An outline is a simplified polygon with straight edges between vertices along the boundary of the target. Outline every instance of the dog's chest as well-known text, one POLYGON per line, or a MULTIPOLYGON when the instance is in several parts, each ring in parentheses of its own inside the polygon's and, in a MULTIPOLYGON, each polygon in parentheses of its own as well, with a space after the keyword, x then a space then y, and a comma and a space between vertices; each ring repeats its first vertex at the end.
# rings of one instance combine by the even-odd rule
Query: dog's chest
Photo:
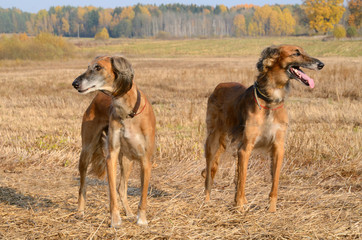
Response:
POLYGON ((275 121, 273 113, 269 113, 264 122, 261 126, 260 129, 260 133, 258 137, 256 138, 255 147, 256 148, 269 147, 275 140, 275 138, 277 131, 281 129, 281 124, 275 121))
POLYGON ((126 124, 124 128, 120 129, 120 136, 121 150, 123 154, 132 159, 139 159, 143 157, 146 151, 145 150, 145 138, 141 132, 137 131, 137 129, 131 125, 129 126, 126 124))

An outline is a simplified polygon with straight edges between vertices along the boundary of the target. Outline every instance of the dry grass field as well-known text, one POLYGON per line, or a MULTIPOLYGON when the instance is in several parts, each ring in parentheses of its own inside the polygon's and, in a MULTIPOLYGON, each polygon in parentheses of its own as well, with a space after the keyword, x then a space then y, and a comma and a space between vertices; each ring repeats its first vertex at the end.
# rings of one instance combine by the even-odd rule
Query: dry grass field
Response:
MULTIPOLYGON (((123 227, 119 229, 110 228, 107 181, 88 176, 88 197, 84 219, 76 218, 79 178, 77 166, 81 145, 80 132, 81 116, 94 95, 80 95, 70 86, 74 78, 84 71, 90 59, 83 58, 64 61, 15 61, 1 62, 0 69, 0 239, 361 239, 362 199, 362 98, 361 87, 362 57, 349 58, 333 57, 320 58, 327 66, 320 72, 307 72, 315 79, 316 87, 311 90, 294 81, 286 104, 290 120, 286 151, 281 175, 277 213, 267 213, 268 195, 271 187, 270 162, 267 156, 255 154, 249 162, 246 195, 249 201, 244 212, 234 211, 233 204, 235 187, 233 181, 236 160, 231 149, 223 155, 209 205, 203 203, 204 180, 200 174, 205 165, 203 150, 205 135, 205 114, 207 98, 217 83, 225 81, 236 81, 248 85, 252 84, 256 75, 255 63, 258 59, 257 55, 246 57, 220 58, 187 57, 183 58, 152 58, 129 56, 136 73, 135 80, 152 102, 157 119, 157 148, 154 157, 147 215, 150 224, 146 228, 137 226, 134 219, 126 219, 122 208, 123 227)), ((136 164, 129 181, 129 199, 132 210, 136 212, 140 193, 139 168, 136 164)))

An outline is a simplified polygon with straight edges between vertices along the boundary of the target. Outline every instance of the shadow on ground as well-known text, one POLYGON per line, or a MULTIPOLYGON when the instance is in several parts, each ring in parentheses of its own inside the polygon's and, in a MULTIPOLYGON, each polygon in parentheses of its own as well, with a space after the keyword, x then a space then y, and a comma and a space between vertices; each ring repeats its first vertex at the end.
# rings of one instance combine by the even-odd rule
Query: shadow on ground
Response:
POLYGON ((57 205, 53 203, 50 199, 44 198, 36 198, 32 196, 19 193, 15 190, 11 188, 5 187, 0 187, 0 202, 5 204, 12 205, 26 209, 29 209, 38 210, 41 208, 57 207, 57 205))

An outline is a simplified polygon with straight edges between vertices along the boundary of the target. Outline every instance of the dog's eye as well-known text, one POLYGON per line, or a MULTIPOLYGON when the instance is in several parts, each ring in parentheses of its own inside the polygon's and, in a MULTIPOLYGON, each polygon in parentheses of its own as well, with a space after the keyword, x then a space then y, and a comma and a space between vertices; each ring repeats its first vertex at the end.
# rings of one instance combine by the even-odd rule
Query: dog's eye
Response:
POLYGON ((96 64, 95 69, 96 71, 100 71, 102 68, 101 66, 97 65, 96 64))
POLYGON ((295 56, 300 56, 301 54, 299 50, 296 50, 296 53, 292 55, 295 56))

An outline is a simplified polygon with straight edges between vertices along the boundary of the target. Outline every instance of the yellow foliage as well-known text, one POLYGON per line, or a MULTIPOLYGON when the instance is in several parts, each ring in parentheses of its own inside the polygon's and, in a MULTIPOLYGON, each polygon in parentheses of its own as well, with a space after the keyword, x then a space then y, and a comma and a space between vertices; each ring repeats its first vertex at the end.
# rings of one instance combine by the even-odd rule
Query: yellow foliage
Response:
POLYGON ((239 14, 235 16, 233 22, 235 29, 235 33, 236 37, 239 37, 246 34, 246 26, 245 19, 244 15, 240 14, 239 14))
POLYGON ((286 35, 290 35, 295 33, 296 20, 293 17, 289 9, 287 8, 286 7, 283 11, 283 19, 284 21, 283 30, 285 34, 286 35))
POLYGON ((310 28, 315 30, 316 32, 325 33, 329 31, 333 30, 335 24, 339 22, 345 10, 343 6, 343 0, 304 0, 304 9, 309 20, 310 28))
POLYGON ((126 18, 130 20, 133 20, 134 16, 135 18, 135 13, 133 9, 133 7, 129 6, 131 7, 127 7, 123 9, 120 15, 120 19, 124 19, 126 18))
POLYGON ((22 33, 18 35, 20 41, 27 41, 29 38, 27 34, 26 33, 22 33))
POLYGON ((348 3, 348 8, 350 12, 350 17, 349 15, 348 22, 351 27, 352 26, 360 27, 362 24, 362 0, 349 0, 348 3))
POLYGON ((346 32, 345 28, 341 25, 338 24, 334 29, 333 33, 334 37, 338 38, 338 39, 346 37, 346 32))
POLYGON ((255 37, 256 36, 260 36, 262 31, 263 31, 258 23, 254 21, 251 21, 248 26, 248 35, 255 37))
POLYGON ((85 8, 79 7, 78 7, 77 11, 77 15, 80 20, 83 20, 84 16, 87 11, 85 8))
POLYGON ((221 4, 219 5, 220 9, 220 12, 223 13, 227 12, 227 7, 225 5, 221 4))
POLYGON ((102 30, 95 35, 95 39, 98 40, 105 40, 109 39, 109 35, 108 30, 104 27, 102 30))
POLYGON ((140 5, 139 7, 140 13, 148 16, 151 17, 151 15, 148 9, 147 8, 147 7, 140 5))
POLYGON ((62 20, 62 31, 65 33, 69 33, 70 26, 67 20, 63 17, 62 20))
POLYGON ((102 26, 110 26, 112 20, 112 16, 111 11, 110 9, 105 9, 99 12, 99 25, 102 26))
POLYGON ((36 60, 54 59, 71 57, 74 52, 74 46, 61 37, 55 36, 49 33, 41 33, 34 38, 28 38, 26 34, 13 35, 9 38, 3 36, 0 40, 0 59, 32 59, 30 60, 38 59, 36 60))
POLYGON ((203 9, 203 14, 206 15, 210 14, 210 10, 208 9, 203 9))

